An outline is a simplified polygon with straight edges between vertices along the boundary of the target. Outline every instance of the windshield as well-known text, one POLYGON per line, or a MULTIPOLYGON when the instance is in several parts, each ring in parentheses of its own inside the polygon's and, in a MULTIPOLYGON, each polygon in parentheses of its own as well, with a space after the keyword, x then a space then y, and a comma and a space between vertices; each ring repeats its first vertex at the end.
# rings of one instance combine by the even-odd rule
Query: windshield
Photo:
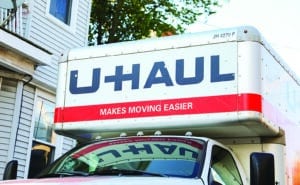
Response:
POLYGON ((202 160, 203 160, 205 143, 200 140, 171 137, 130 137, 128 138, 120 138, 95 142, 84 146, 64 156, 56 162, 46 171, 41 174, 40 177, 46 176, 67 175, 65 174, 74 175, 148 175, 171 176, 191 178, 196 177, 200 173, 202 160))

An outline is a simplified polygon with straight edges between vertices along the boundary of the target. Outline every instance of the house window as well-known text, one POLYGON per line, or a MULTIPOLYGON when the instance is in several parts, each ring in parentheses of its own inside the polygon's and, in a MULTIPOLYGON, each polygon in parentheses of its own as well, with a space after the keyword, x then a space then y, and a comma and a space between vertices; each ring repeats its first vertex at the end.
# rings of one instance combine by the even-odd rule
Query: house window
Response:
POLYGON ((71 14, 72 0, 50 0, 50 4, 49 13, 64 23, 69 25, 70 23, 71 18, 71 14))
POLYGON ((28 168, 28 178, 32 178, 36 176, 39 172, 50 164, 54 160, 55 152, 57 141, 57 137, 54 131, 54 120, 55 98, 53 95, 39 90, 37 90, 35 98, 34 113, 33 122, 34 120, 34 126, 32 144, 31 152, 30 157, 30 162, 28 168))
POLYGON ((55 104, 52 102, 47 100, 40 97, 38 97, 37 100, 36 107, 36 111, 34 120, 35 120, 34 134, 34 138, 39 140, 51 143, 52 142, 53 134, 53 121, 54 110, 55 104))

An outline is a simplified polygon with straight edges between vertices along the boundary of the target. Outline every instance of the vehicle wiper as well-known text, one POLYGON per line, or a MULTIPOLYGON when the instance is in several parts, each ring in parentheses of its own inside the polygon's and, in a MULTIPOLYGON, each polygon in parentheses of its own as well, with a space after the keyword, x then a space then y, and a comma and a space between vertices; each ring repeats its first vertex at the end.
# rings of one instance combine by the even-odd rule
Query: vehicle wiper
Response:
POLYGON ((162 174, 155 173, 151 172, 137 170, 131 169, 110 169, 106 170, 101 170, 94 173, 93 175, 116 175, 120 176, 125 175, 146 175, 151 176, 166 177, 166 175, 162 174))
POLYGON ((55 173, 44 174, 40 176, 36 177, 39 178, 55 177, 61 177, 76 176, 89 176, 90 174, 86 172, 78 171, 60 171, 55 173))

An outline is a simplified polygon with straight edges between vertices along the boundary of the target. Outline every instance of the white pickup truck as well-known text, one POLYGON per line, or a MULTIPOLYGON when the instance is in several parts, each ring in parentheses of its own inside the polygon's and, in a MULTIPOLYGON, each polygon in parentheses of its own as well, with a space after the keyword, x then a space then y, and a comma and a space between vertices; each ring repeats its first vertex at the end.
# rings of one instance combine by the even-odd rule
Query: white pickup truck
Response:
MULTIPOLYGON (((78 146, 55 161, 34 179, 3 181, 4 184, 98 184, 106 185, 123 184, 158 184, 233 185, 253 185, 296 184, 296 175, 293 170, 299 159, 295 154, 300 152, 299 144, 293 142, 300 131, 299 104, 300 82, 267 44, 257 30, 252 27, 238 27, 205 32, 119 43, 92 47, 73 49, 65 55, 59 66, 59 80, 57 92, 57 102, 55 112, 55 129, 57 133, 74 138, 79 142, 78 146)), ((12 169, 5 179, 10 179, 14 174, 12 169)))

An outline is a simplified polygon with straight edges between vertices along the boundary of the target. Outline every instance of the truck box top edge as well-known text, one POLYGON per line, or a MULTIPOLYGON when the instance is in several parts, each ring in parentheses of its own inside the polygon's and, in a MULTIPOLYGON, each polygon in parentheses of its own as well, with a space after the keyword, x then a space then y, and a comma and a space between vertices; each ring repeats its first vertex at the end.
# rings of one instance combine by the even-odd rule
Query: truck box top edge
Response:
POLYGON ((117 55, 134 53, 141 52, 147 52, 166 49, 179 48, 202 45, 217 43, 228 42, 247 41, 262 42, 262 38, 259 32, 254 27, 248 26, 243 26, 241 27, 236 27, 217 30, 208 31, 195 33, 188 33, 184 34, 165 37, 155 38, 151 38, 135 41, 130 41, 108 44, 89 47, 72 49, 68 54, 68 60, 75 60, 79 59, 100 57, 117 55))

